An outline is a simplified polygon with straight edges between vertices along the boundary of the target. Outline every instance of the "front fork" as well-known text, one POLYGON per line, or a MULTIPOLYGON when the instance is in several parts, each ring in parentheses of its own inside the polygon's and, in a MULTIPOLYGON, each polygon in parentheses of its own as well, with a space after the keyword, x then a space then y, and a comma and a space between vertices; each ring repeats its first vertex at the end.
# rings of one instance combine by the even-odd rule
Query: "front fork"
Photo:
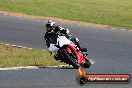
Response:
MULTIPOLYGON (((83 56, 81 54, 76 56, 73 55, 75 59, 77 56, 77 61, 80 66, 83 66, 84 62, 85 64, 85 59, 83 59, 83 56)), ((71 50, 67 47, 66 49, 69 54, 73 54, 71 50)), ((78 52, 79 52, 79 51, 78 50, 78 52)))

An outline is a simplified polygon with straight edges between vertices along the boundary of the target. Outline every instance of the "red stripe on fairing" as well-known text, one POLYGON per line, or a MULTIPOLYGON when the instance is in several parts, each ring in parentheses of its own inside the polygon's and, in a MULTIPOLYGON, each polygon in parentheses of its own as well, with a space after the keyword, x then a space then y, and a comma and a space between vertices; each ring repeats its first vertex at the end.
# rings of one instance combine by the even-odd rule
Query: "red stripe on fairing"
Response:
POLYGON ((77 58, 78 63, 80 64, 84 64, 85 62, 85 60, 83 56, 80 52, 81 51, 78 51, 75 47, 74 48, 75 44, 71 42, 72 43, 68 44, 68 47, 72 49, 74 52, 77 58))

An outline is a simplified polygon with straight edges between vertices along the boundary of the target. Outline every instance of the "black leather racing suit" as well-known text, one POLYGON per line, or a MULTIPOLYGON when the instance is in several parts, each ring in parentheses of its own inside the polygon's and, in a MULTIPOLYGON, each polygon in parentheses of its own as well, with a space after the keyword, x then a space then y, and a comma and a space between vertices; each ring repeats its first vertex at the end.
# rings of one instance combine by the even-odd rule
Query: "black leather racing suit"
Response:
MULTIPOLYGON (((58 35, 64 35, 72 41, 77 45, 80 50, 81 48, 79 44, 76 40, 76 38, 69 38, 69 34, 68 36, 69 30, 64 28, 63 28, 59 26, 56 26, 55 29, 54 29, 50 32, 46 32, 44 38, 45 39, 47 48, 49 48, 51 43, 54 44, 58 43, 57 42, 57 39, 58 35)), ((54 57, 57 61, 59 58, 56 53, 54 57)), ((51 52, 50 51, 50 53, 51 53, 51 52)))
POLYGON ((44 38, 45 39, 47 48, 49 48, 51 43, 54 44, 58 43, 57 42, 57 39, 58 35, 63 35, 61 34, 66 35, 68 35, 69 30, 67 29, 65 29, 59 26, 56 26, 55 29, 54 29, 50 32, 46 32, 44 38))

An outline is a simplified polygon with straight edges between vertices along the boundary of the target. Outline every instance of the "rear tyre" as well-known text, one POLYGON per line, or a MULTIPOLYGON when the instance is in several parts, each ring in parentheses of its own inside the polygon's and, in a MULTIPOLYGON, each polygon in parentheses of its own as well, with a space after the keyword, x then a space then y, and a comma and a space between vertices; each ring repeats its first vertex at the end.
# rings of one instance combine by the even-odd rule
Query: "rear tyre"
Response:
POLYGON ((68 59, 70 65, 71 64, 75 69, 79 69, 79 64, 75 62, 74 58, 70 57, 70 55, 66 52, 68 51, 64 50, 63 53, 64 58, 68 59))
POLYGON ((87 78, 86 77, 77 75, 76 78, 77 83, 81 86, 82 86, 87 82, 87 78))

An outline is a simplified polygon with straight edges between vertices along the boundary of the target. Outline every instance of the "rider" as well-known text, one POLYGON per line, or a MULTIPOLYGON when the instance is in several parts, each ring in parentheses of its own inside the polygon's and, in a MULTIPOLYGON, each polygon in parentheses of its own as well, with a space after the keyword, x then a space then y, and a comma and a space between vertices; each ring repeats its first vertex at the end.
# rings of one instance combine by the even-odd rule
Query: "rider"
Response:
MULTIPOLYGON (((54 44, 58 43, 57 42, 57 35, 64 35, 76 44, 80 51, 83 52, 87 52, 87 49, 85 48, 81 48, 78 42, 79 40, 76 38, 72 38, 70 39, 68 33, 69 35, 69 30, 64 28, 60 26, 56 26, 54 21, 50 20, 48 20, 48 22, 46 24, 46 28, 47 32, 45 33, 44 40, 45 38, 47 48, 49 48, 51 43, 54 44)), ((54 57, 56 59, 58 59, 56 54, 54 57)))

